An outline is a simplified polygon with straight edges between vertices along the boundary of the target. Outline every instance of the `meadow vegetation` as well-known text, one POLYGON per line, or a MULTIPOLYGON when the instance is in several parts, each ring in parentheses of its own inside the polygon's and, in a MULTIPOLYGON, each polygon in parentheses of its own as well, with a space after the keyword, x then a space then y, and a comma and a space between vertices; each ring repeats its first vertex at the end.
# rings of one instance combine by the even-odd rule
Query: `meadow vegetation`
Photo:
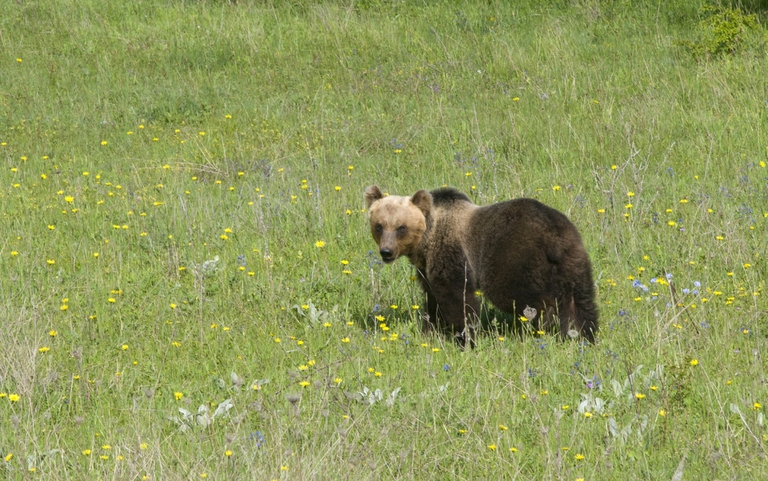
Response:
POLYGON ((768 221, 768 38, 759 2, 727 3, 564 0, 462 4, 446 1, 361 0, 317 2, 36 0, 5 3, 0 20, 0 478, 6 479, 673 479, 767 479, 766 292, 768 221), (364 218, 363 188, 375 183, 395 195, 451 184, 482 204, 523 196, 534 197, 566 213, 580 229, 593 262, 602 327, 595 346, 530 331, 518 337, 492 318, 474 350, 462 351, 448 339, 420 334, 423 297, 406 261, 382 266, 364 218))

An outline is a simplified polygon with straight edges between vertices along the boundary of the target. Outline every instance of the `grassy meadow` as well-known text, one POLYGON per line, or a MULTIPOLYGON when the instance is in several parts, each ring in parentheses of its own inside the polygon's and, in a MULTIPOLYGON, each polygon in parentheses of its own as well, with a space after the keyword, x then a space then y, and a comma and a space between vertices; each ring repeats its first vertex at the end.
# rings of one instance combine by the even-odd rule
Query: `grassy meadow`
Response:
POLYGON ((768 37, 760 2, 725 3, 570 0, 458 3, 447 1, 364 0, 330 2, 6 0, 0 21, 0 478, 17 480, 366 479, 726 480, 768 478, 768 380, 766 376, 768 233, 768 37), (512 334, 491 319, 475 350, 463 351, 446 338, 423 335, 419 330, 423 298, 407 260, 383 267, 367 226, 362 192, 371 183, 400 196, 449 184, 482 204, 523 196, 536 198, 566 213, 580 229, 593 264, 602 324, 596 346, 564 341, 545 333, 512 334))

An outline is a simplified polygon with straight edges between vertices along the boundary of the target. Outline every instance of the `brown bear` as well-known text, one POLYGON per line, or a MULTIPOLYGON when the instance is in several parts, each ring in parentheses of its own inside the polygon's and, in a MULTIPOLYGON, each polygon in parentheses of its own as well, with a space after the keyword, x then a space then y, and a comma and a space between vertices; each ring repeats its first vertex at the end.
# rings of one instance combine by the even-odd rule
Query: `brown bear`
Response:
POLYGON ((371 231, 384 263, 390 263, 405 255, 416 268, 421 285, 427 296, 427 313, 423 328, 452 331, 460 344, 474 346, 474 330, 480 311, 480 303, 475 294, 478 289, 497 308, 516 316, 526 315, 536 329, 552 330, 559 325, 561 337, 582 337, 593 343, 598 326, 598 314, 590 260, 578 231, 564 214, 533 199, 521 198, 478 207, 464 194, 452 188, 442 188, 428 192, 421 189, 412 196, 385 196, 376 185, 365 189, 371 231))

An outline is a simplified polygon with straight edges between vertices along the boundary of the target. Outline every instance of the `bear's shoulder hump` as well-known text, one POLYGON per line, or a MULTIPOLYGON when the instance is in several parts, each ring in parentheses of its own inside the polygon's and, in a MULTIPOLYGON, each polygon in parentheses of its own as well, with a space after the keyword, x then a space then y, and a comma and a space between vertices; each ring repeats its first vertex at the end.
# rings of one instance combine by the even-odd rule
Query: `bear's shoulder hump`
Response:
POLYGON ((463 193, 454 188, 447 187, 436 189, 430 192, 434 205, 443 205, 458 202, 467 202, 472 203, 472 201, 463 193))

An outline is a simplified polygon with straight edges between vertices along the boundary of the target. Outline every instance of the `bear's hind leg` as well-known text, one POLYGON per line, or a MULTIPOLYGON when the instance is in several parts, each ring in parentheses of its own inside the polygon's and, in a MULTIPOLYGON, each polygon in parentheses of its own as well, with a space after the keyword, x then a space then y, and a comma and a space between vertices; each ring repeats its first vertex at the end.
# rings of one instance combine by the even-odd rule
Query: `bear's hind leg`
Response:
POLYGON ((558 303, 559 305, 559 310, 558 314, 559 318, 559 325, 560 335, 563 340, 570 338, 576 339, 581 334, 578 328, 575 324, 576 320, 576 308, 573 296, 567 296, 567 298, 558 303))

